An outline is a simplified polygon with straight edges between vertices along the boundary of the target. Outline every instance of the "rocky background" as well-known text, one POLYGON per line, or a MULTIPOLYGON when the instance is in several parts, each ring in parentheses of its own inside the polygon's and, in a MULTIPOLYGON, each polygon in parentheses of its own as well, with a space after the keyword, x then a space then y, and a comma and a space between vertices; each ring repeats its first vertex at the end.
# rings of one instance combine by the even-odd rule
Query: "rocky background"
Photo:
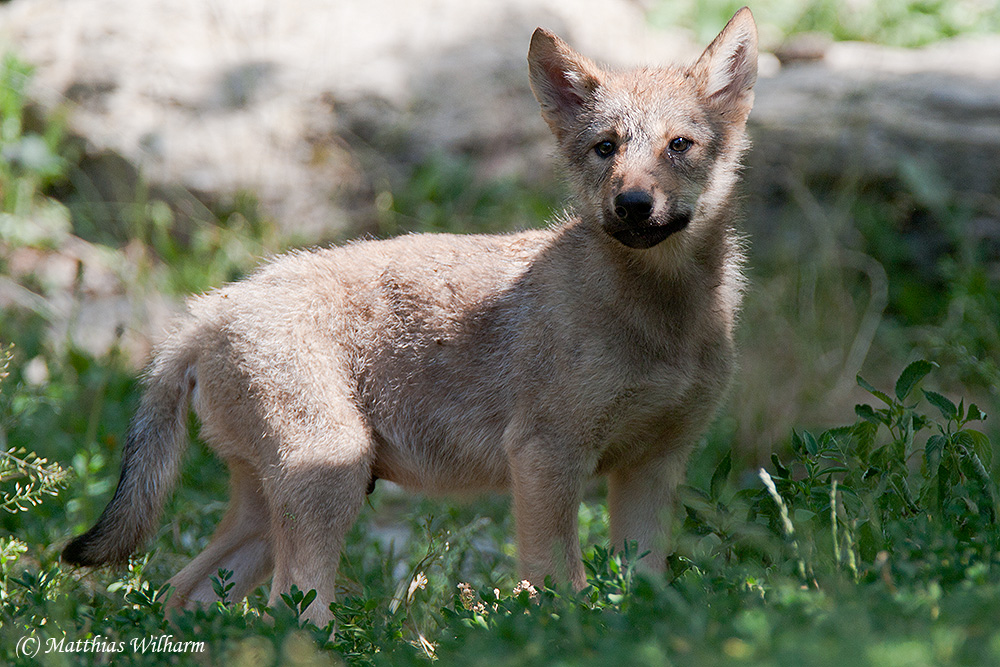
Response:
MULTIPOLYGON (((32 96, 47 109, 66 108, 72 129, 87 140, 87 153, 114 152, 154 183, 180 185, 201 197, 218 197, 241 189, 253 191, 284 228, 318 239, 352 223, 343 205, 395 172, 380 173, 357 154, 368 149, 380 150, 388 162, 420 162, 434 152, 467 155, 485 176, 513 173, 549 178, 546 154, 552 146, 528 87, 524 54, 533 28, 545 25, 597 60, 619 66, 696 58, 702 47, 688 31, 652 28, 642 3, 628 0, 517 0, 500 3, 470 3, 459 0, 341 2, 238 0, 139 2, 124 0, 19 0, 0 8, 0 41, 37 68, 32 96)), ((890 174, 904 155, 932 163, 950 182, 982 192, 1000 191, 1000 36, 968 38, 914 50, 804 38, 789 44, 769 44, 764 33, 763 45, 779 54, 763 53, 757 104, 751 119, 756 148, 748 163, 755 188, 778 178, 771 170, 835 174, 851 169, 890 174)))
MULTIPOLYGON (((92 239, 123 225, 138 193, 172 207, 174 216, 196 218, 220 206, 239 207, 241 193, 253 193, 282 240, 240 252, 256 254, 293 244, 320 243, 414 228, 397 204, 428 165, 461 165, 476 186, 513 181, 536 188, 550 206, 527 206, 523 226, 537 225, 564 197, 549 157, 553 144, 528 87, 525 53, 532 29, 544 25, 596 60, 616 66, 692 60, 704 46, 704 35, 650 20, 657 4, 628 0, 510 0, 506 2, 371 0, 356 2, 233 0, 14 0, 0 5, 0 51, 10 50, 36 68, 29 93, 41 116, 64 118, 79 147, 73 189, 87 192, 92 239)), ((765 27, 746 185, 747 231, 760 258, 791 253, 798 264, 824 261, 796 239, 831 236, 824 252, 836 252, 848 212, 830 201, 846 184, 910 184, 931 207, 960 199, 986 203, 964 233, 1000 247, 1000 189, 1000 35, 962 37, 911 50, 804 35, 786 41, 765 27)), ((117 344, 139 362, 180 301, 135 288, 143 263, 123 267, 136 248, 126 243, 112 258, 75 229, 55 242, 7 250, 7 277, 0 277, 0 304, 45 310, 56 334, 99 355, 117 344), (26 275, 35 276, 42 288, 25 290, 26 275)), ((823 373, 805 374, 825 387, 815 402, 844 398, 867 356, 887 298, 886 270, 865 255, 847 252, 839 264, 862 275, 869 289, 852 308, 859 312, 829 355, 806 355, 823 373)), ((785 339, 810 335, 777 323, 748 336, 745 371, 780 385, 802 358, 777 359, 767 348, 794 346, 785 339)), ((747 428, 762 420, 777 433, 799 415, 775 418, 788 403, 780 399, 755 407, 747 428)), ((916 226, 907 238, 933 264, 938 233, 916 226)), ((6 231, 30 237, 34 230, 6 231)), ((786 385, 786 395, 803 389, 786 385)))

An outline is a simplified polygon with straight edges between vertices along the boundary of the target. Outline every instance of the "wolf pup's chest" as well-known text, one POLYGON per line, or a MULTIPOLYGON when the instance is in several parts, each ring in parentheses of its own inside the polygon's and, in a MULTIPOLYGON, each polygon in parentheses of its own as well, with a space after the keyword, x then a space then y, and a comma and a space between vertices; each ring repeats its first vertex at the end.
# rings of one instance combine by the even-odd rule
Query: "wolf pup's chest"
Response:
POLYGON ((732 358, 719 357, 708 364, 696 364, 683 368, 667 363, 654 365, 646 375, 624 386, 594 414, 587 436, 597 451, 598 459, 595 473, 601 474, 618 467, 633 465, 647 458, 667 454, 680 443, 688 446, 713 415, 732 375, 732 358))

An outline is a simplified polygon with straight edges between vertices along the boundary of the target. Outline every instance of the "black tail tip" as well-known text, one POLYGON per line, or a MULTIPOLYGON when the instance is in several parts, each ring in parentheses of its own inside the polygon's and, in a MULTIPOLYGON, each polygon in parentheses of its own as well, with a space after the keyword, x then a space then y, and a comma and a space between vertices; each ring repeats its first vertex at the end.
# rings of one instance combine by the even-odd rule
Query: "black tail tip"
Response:
POLYGON ((61 558, 64 563, 76 566, 92 567, 102 565, 106 561, 94 557, 91 546, 92 541, 90 533, 86 533, 70 541, 62 551, 61 558))

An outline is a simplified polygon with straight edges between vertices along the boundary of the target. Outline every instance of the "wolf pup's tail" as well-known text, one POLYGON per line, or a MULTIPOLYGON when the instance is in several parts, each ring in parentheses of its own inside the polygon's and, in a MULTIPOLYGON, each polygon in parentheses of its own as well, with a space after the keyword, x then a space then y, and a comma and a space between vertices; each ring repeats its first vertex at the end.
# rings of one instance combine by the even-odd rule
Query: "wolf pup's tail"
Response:
POLYGON ((159 352, 150 367, 146 380, 146 389, 127 436, 122 457, 122 468, 119 482, 114 495, 95 525, 85 533, 72 540, 62 552, 62 560, 72 565, 91 566, 123 563, 141 547, 154 530, 166 499, 176 480, 187 441, 186 425, 189 401, 194 385, 195 346, 186 344, 192 331, 177 334, 159 352))

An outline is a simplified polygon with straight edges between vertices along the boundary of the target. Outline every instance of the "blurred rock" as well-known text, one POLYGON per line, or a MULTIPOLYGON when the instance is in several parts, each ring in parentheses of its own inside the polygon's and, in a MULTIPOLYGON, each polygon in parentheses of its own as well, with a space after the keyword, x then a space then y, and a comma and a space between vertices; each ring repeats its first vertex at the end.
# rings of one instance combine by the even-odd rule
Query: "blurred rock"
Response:
POLYGON ((153 183, 179 184, 206 197, 243 189, 254 191, 281 225, 305 239, 329 238, 346 225, 343 203, 366 181, 354 151, 368 147, 390 152, 389 160, 417 161, 433 150, 485 156, 484 169, 502 172, 542 169, 548 138, 528 86, 525 56, 531 32, 540 24, 555 30, 591 56, 618 64, 671 61, 695 52, 688 39, 651 32, 639 4, 625 0, 514 0, 502 3, 468 3, 463 0, 331 2, 320 0, 231 0, 161 3, 126 0, 17 0, 0 7, 0 42, 37 67, 32 96, 49 108, 70 102, 72 129, 86 138, 94 151, 110 150, 134 162, 153 183))
MULTIPOLYGON (((71 103, 70 126, 89 141, 91 152, 113 151, 136 164, 153 183, 178 184, 206 199, 245 189, 258 193, 270 214, 304 241, 334 238, 348 228, 354 206, 368 207, 384 184, 435 152, 468 157, 484 177, 515 173, 534 179, 551 178, 551 141, 528 88, 525 56, 531 31, 540 24, 554 30, 583 52, 611 65, 672 62, 695 57, 700 48, 684 30, 658 31, 648 26, 641 3, 628 0, 513 0, 502 3, 470 3, 460 0, 351 2, 236 0, 160 3, 125 0, 16 0, 0 7, 0 40, 37 67, 33 96, 48 107, 71 103)), ((766 192, 792 173, 835 177, 849 170, 891 176, 903 160, 919 160, 952 185, 989 194, 1000 189, 1000 37, 953 40, 915 51, 828 41, 806 34, 776 50, 787 66, 765 53, 752 126, 755 145, 749 172, 750 192, 766 192)))
POLYGON ((834 179, 848 172, 860 177, 894 177, 907 162, 953 190, 1000 194, 1000 36, 945 41, 922 49, 899 49, 859 43, 831 43, 820 58, 804 62, 795 62, 759 82, 751 123, 755 147, 749 161, 751 182, 766 188, 768 184, 782 181, 782 173, 793 172, 806 180, 819 176, 834 179))

